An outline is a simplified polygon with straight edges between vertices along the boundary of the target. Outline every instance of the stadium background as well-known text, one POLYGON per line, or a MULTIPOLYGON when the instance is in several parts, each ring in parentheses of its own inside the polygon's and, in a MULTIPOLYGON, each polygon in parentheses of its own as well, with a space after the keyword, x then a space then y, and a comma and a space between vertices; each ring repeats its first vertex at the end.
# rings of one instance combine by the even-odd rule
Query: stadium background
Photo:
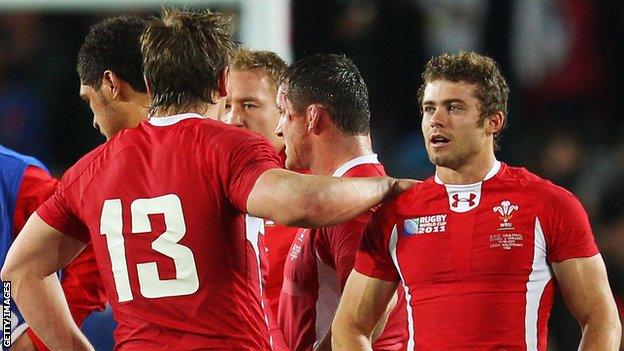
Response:
MULTIPOLYGON (((433 172, 422 143, 419 111, 416 96, 424 63, 433 55, 461 50, 473 50, 490 55, 499 62, 511 88, 508 128, 503 134, 499 159, 513 165, 522 165, 575 193, 589 212, 598 242, 608 267, 611 284, 617 296, 624 296, 624 126, 622 119, 624 86, 624 2, 616 0, 474 0, 221 0, 213 1, 65 0, 0 0, 0 144, 42 159, 58 176, 80 156, 105 140, 92 127, 92 113, 78 97, 79 82, 75 69, 76 54, 90 25, 108 16, 126 13, 155 14, 161 4, 196 8, 207 7, 233 15, 239 41, 251 48, 274 50, 288 61, 319 52, 343 53, 354 60, 364 75, 370 89, 374 147, 391 175, 424 178, 433 172)), ((579 329, 560 300, 551 317, 551 350, 573 350, 578 343, 579 329)))

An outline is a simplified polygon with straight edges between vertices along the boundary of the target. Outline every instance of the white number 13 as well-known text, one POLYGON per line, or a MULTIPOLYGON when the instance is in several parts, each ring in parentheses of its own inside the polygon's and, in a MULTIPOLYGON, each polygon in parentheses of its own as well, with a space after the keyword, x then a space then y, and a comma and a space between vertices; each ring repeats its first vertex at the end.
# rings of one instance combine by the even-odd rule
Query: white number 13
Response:
MULTIPOLYGON (((176 279, 160 279, 156 262, 139 263, 136 267, 141 295, 147 298, 155 298, 188 295, 195 293, 199 287, 199 281, 193 253, 188 247, 178 243, 186 233, 186 228, 180 198, 173 194, 147 199, 136 199, 131 204, 132 234, 143 233, 148 233, 152 231, 151 225, 148 215, 153 214, 163 214, 166 230, 152 242, 150 248, 174 260, 176 275, 176 279)), ((124 243, 121 199, 110 199, 104 201, 100 225, 100 233, 106 238, 119 303, 133 300, 133 295, 131 290, 124 243)))

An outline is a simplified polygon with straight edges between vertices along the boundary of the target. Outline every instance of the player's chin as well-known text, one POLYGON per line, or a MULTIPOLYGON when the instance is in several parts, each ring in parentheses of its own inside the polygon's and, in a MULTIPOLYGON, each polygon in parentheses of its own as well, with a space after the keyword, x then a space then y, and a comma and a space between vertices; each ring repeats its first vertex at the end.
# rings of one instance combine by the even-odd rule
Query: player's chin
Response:
POLYGON ((442 155, 441 153, 437 152, 430 152, 429 154, 429 158, 431 162, 432 163, 436 166, 440 167, 451 168, 455 164, 455 160, 453 157, 449 157, 449 155, 442 155))

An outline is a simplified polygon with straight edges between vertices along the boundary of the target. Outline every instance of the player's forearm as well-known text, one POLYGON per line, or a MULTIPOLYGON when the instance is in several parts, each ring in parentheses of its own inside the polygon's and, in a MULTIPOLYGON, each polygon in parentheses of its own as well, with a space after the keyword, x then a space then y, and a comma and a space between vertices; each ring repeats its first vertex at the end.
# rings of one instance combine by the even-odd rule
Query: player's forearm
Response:
POLYGON ((257 217, 271 219, 281 224, 296 227, 318 227, 336 224, 351 219, 383 201, 408 189, 414 185, 416 181, 385 177, 355 178, 339 178, 324 176, 316 176, 304 175, 280 169, 273 169, 263 173, 258 179, 248 197, 246 207, 248 213, 257 217))
POLYGON ((3 272, 3 279, 10 279, 13 297, 27 322, 40 339, 52 350, 94 350, 72 319, 58 279, 54 274, 42 279, 34 275, 23 272, 9 272, 3 272))
POLYGON ((396 180, 388 177, 370 178, 349 178, 315 177, 305 176, 301 179, 295 180, 292 189, 293 200, 297 205, 296 209, 300 209, 300 213, 292 212, 293 218, 284 218, 284 220, 294 220, 294 222, 287 221, 287 225, 303 227, 316 227, 332 225, 346 221, 353 218, 380 203, 391 195, 396 180))
POLYGON ((596 316, 590 319, 583 327, 583 336, 579 347, 579 351, 610 350, 616 351, 619 350, 621 339, 621 324, 617 315, 617 314, 610 311, 605 311, 605 313, 596 314, 596 316))

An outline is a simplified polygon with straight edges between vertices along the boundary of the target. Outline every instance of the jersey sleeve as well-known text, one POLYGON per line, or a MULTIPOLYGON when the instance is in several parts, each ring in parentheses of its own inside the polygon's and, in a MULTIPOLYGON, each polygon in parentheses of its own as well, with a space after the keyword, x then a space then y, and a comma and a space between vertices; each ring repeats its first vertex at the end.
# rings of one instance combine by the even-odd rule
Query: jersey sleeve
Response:
POLYGON ((550 199, 549 198, 545 217, 539 219, 544 221, 544 233, 547 246, 547 254, 550 262, 560 262, 566 259, 584 257, 590 257, 599 253, 598 249, 596 245, 587 214, 578 199, 570 193, 558 187, 550 199))
POLYGON ((85 319, 91 312, 104 310, 106 306, 107 298, 101 278, 98 269, 92 244, 86 246, 82 252, 64 269, 61 284, 67 300, 72 315, 77 325, 81 325, 85 319))
POLYGON ((54 194, 39 207, 36 212, 42 219, 46 223, 62 233, 73 237, 84 242, 89 242, 90 240, 88 229, 84 223, 78 218, 67 199, 67 188, 62 179, 54 194))
POLYGON ((226 189, 229 200, 236 207, 243 212, 247 211, 246 205, 248 196, 257 180, 265 171, 276 168, 281 168, 280 164, 280 160, 274 149, 267 141, 260 137, 255 136, 251 136, 237 145, 229 160, 229 182, 226 182, 226 189))
POLYGON ((29 166, 24 173, 19 190, 14 213, 13 228, 13 236, 17 235, 33 212, 47 199, 54 193, 57 184, 57 180, 50 176, 47 171, 35 166, 29 166))
POLYGON ((393 282, 398 282, 400 278, 393 263, 389 250, 389 242, 391 230, 390 223, 386 217, 388 213, 386 205, 384 205, 372 216, 365 229, 355 260, 355 270, 367 276, 393 282))

